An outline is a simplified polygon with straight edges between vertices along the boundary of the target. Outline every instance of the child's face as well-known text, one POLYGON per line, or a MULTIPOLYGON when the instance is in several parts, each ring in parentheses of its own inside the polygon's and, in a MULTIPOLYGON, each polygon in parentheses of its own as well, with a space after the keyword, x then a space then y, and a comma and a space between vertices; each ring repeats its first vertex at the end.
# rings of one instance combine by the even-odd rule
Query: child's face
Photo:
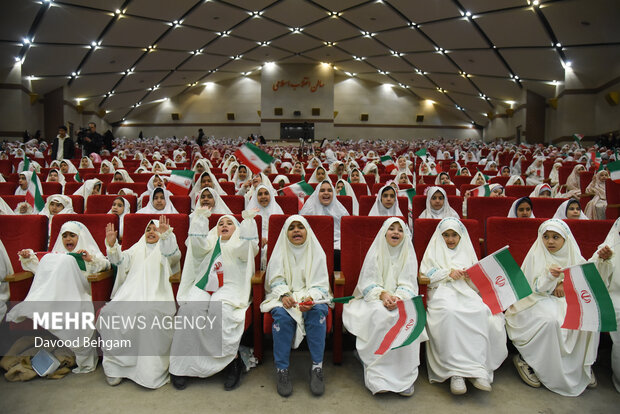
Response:
POLYGON ((199 163, 195 165, 195 170, 198 174, 202 174, 205 170, 204 166, 200 163, 199 163))
POLYGON ((154 223, 150 223, 147 227, 147 228, 145 232, 145 238, 147 243, 150 244, 158 243, 160 236, 154 223))
POLYGON ((238 170, 238 176, 239 180, 244 181, 247 179, 247 169, 244 167, 240 167, 238 170))
POLYGON ((56 171, 52 171, 49 173, 48 180, 50 182, 58 182, 58 173, 56 171))
POLYGON ((27 180, 25 176, 26 175, 20 174, 19 176, 19 180, 18 182, 21 189, 25 190, 28 186, 27 180))
POLYGON ((102 174, 106 174, 110 173, 110 169, 108 165, 109 164, 103 164, 101 167, 101 172, 102 174))
POLYGON ((404 173, 399 176, 399 180, 398 183, 401 184, 408 184, 408 182, 407 175, 404 173))
POLYGON ((336 185, 336 190, 339 195, 341 191, 344 187, 344 183, 340 182, 339 181, 336 185))
POLYGON ((497 197, 501 197, 503 193, 503 188, 501 187, 498 187, 494 188, 490 195, 490 197, 494 198, 497 197))
POLYGON ((539 198, 551 198, 551 191, 550 191, 546 189, 539 193, 539 198))
POLYGON ((92 195, 100 195, 101 193, 101 183, 97 183, 93 188, 91 194, 92 195))
POLYGON ((320 188, 319 193, 319 200, 322 205, 327 206, 330 204, 333 198, 333 190, 331 186, 327 183, 323 183, 320 188))
POLYGON ((162 187, 163 185, 163 181, 159 176, 155 176, 153 180, 153 186, 156 187, 162 187))
POLYGON ((153 205, 156 210, 162 210, 165 208, 166 202, 163 192, 159 191, 154 195, 153 201, 153 205))
POLYGON ((390 246, 394 247, 398 245, 404 237, 404 231, 400 223, 396 222, 391 224, 386 233, 386 240, 390 246))
POLYGON ((441 234, 446 244, 449 249, 453 249, 457 247, 459 243, 461 238, 460 236, 456 231, 452 230, 447 230, 441 234))
POLYGON ((58 202, 52 201, 49 206, 49 211, 51 215, 55 215, 62 211, 64 209, 64 205, 63 204, 58 202))
POLYGON ((510 177, 510 171, 509 169, 506 169, 502 170, 502 177, 510 177))
POLYGON ((360 175, 359 171, 355 170, 356 171, 353 171, 350 178, 352 183, 359 183, 360 181, 360 175))
POLYGON ((577 203, 571 203, 568 207, 566 213, 567 219, 579 219, 581 215, 581 209, 579 204, 577 203))
POLYGON ((444 206, 444 202, 445 202, 443 194, 438 191, 433 194, 430 203, 433 210, 439 210, 444 206))
POLYGON ((387 209, 389 209, 394 206, 394 205, 396 201, 396 195, 394 190, 390 188, 389 188, 384 191, 383 192, 381 196, 381 202, 383 206, 387 209))
POLYGON ((319 182, 324 180, 326 177, 326 173, 324 169, 322 168, 318 168, 320 169, 317 169, 316 177, 319 182))
POLYGON ((124 211, 124 203, 120 200, 114 200, 112 205, 111 212, 114 214, 118 215, 122 215, 124 211))
POLYGON ((76 248, 78 241, 79 237, 77 234, 67 231, 62 234, 62 241, 64 246, 67 251, 71 252, 76 248))
POLYGON ((563 247, 565 240, 561 235, 554 231, 548 230, 543 235, 543 242, 545 246, 550 253, 555 253, 559 251, 563 247))
POLYGON ((118 168, 118 162, 115 157, 113 160, 112 158, 112 164, 115 169, 118 168))
POLYGON ((297 221, 292 222, 287 230, 287 236, 289 240, 292 244, 297 246, 301 245, 306 241, 307 235, 307 231, 301 222, 297 221))
POLYGON ((210 191, 206 190, 201 193, 200 199, 200 203, 201 207, 206 207, 213 208, 215 205, 215 200, 213 196, 210 191))
POLYGON ((257 194, 257 200, 259 204, 263 207, 267 207, 269 205, 270 199, 270 195, 269 191, 265 188, 260 188, 257 194))
POLYGON ((115 173, 113 182, 123 182, 125 181, 121 173, 115 173))
POLYGON ((225 217, 218 222, 218 236, 219 236, 224 240, 229 240, 234 232, 235 230, 235 226, 233 221, 229 218, 225 217))
POLYGON ((406 159, 403 157, 399 157, 398 160, 398 166, 400 170, 402 170, 406 168, 406 159))
POLYGON ((532 210, 530 205, 526 202, 523 202, 518 205, 517 210, 517 217, 520 218, 528 218, 531 216, 532 210))
POLYGON ((481 185, 485 184, 485 179, 481 175, 477 175, 479 176, 476 179, 476 180, 475 184, 477 185, 481 185))
POLYGON ((67 163, 65 162, 61 162, 60 167, 61 172, 64 174, 68 173, 69 167, 67 163))
POLYGON ((450 180, 449 176, 446 174, 442 174, 440 177, 440 184, 445 185, 449 184, 450 180))
POLYGON ((300 163, 296 163, 293 168, 292 173, 295 174, 301 174, 302 172, 302 165, 300 163))

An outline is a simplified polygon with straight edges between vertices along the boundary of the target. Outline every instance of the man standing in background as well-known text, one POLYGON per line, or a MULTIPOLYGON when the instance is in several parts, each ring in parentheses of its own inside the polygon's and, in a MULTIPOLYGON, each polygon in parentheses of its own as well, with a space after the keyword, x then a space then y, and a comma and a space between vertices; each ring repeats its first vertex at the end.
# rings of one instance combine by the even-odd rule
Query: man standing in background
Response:
POLYGON ((72 159, 74 155, 74 142, 72 138, 67 135, 67 126, 61 125, 58 129, 58 135, 54 140, 52 144, 52 148, 51 157, 53 160, 72 159))

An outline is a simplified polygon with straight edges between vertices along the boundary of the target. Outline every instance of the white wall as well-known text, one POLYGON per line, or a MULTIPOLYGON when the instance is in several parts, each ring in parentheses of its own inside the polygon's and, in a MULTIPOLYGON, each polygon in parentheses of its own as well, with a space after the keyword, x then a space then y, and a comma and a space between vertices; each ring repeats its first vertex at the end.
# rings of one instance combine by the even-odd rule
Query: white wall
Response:
POLYGON ((17 63, 10 67, 4 68, 0 73, 0 82, 11 86, 4 89, 0 89, 0 112, 2 115, 0 118, 0 131, 11 132, 14 133, 0 137, 3 139, 8 138, 21 140, 24 130, 28 130, 29 133, 33 134, 38 130, 43 131, 43 104, 40 102, 30 103, 30 95, 25 91, 30 89, 30 82, 22 79, 21 72, 21 65, 17 63))

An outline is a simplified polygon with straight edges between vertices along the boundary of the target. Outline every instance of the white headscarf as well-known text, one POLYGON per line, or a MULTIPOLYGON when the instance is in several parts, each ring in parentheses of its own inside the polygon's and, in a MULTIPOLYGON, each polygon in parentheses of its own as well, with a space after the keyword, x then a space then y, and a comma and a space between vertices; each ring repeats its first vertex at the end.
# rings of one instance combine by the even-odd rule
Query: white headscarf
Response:
POLYGON ((170 200, 170 196, 166 190, 162 188, 156 188, 150 192, 149 197, 149 202, 147 205, 136 212, 138 214, 178 214, 178 212, 170 200), (165 198, 165 205, 163 209, 159 210, 155 208, 153 204, 155 192, 161 191, 165 198))
POLYGON ((231 181, 235 184, 235 189, 238 190, 245 181, 250 180, 251 180, 253 175, 252 174, 251 170, 245 165, 241 164, 242 165, 238 165, 236 170, 233 176, 231 181), (239 177, 239 171, 241 167, 245 168, 247 172, 247 176, 245 180, 241 180, 239 177))
MULTIPOLYGON (((560 205, 556 211, 553 217, 553 218, 558 219, 567 219, 567 210, 569 206, 569 204, 575 203, 579 204, 579 201, 575 199, 569 199, 560 204, 560 205)), ((588 218, 580 207, 580 215, 579 219, 582 220, 588 220, 588 218)))
POLYGON ((484 183, 482 184, 478 184, 476 185, 480 185, 487 184, 487 181, 483 173, 479 171, 477 171, 475 175, 472 178, 470 182, 470 184, 476 184, 476 181, 480 176, 484 181, 484 183))
POLYGON ((534 189, 529 195, 529 197, 540 197, 540 194, 544 191, 549 191, 552 197, 552 190, 550 185, 545 183, 541 183, 543 184, 537 184, 534 189))
MULTIPOLYGON (((549 266, 554 265, 563 268, 587 262, 582 256, 578 245, 567 224, 560 220, 556 219, 549 219, 539 226, 537 239, 528 252, 521 267, 531 286, 534 287, 534 281, 542 272, 548 272, 549 266), (565 240, 564 244, 560 250, 554 253, 549 252, 544 245, 543 236, 546 231, 553 231, 561 235, 565 240)), ((563 274, 558 278, 563 281, 563 274)))
POLYGON ((89 157, 85 156, 83 156, 80 160, 80 168, 94 168, 94 165, 92 161, 89 157), (87 161, 87 165, 86 167, 82 167, 82 160, 83 160, 86 159, 87 161))
POLYGON ((389 185, 384 185, 378 192, 375 202, 372 207, 368 215, 371 216, 400 216, 404 217, 404 215, 400 209, 398 201, 398 193, 393 187, 389 185), (393 206, 388 209, 383 205, 381 200, 383 192, 390 190, 394 191, 395 195, 395 202, 393 206))
POLYGON ((63 205, 63 209, 57 214, 75 214, 75 211, 73 210, 71 198, 65 195, 55 194, 56 195, 51 195, 47 198, 44 209, 38 214, 45 215, 50 220, 52 216, 49 209, 51 203, 54 202, 59 203, 63 205))
POLYGON ((66 253, 70 252, 64 247, 62 240, 62 235, 67 232, 70 232, 78 235, 78 241, 73 251, 74 252, 81 250, 85 250, 93 256, 97 254, 102 255, 102 254, 98 246, 88 229, 83 223, 75 221, 68 221, 63 224, 58 234, 58 236, 51 251, 55 253, 66 253))
POLYGON ((513 203, 510 208, 507 217, 510 218, 518 218, 517 213, 517 208, 525 199, 530 200, 530 203, 529 203, 532 208, 531 210, 531 214, 529 218, 535 218, 533 210, 533 206, 531 200, 527 197, 522 197, 513 202, 513 203))
POLYGON ((104 184, 98 178, 94 178, 85 181, 73 194, 82 196, 84 200, 84 207, 86 207, 88 198, 91 195, 94 188, 97 184, 101 184, 101 191, 104 184))
POLYGON ((46 178, 46 182, 50 182, 50 175, 52 172, 56 172, 58 176, 58 182, 62 185, 60 186, 64 187, 66 183, 66 180, 64 176, 59 169, 53 168, 54 169, 50 169, 46 178))
MULTIPOLYGON (((359 215, 359 202, 355 193, 350 183, 343 179, 338 179, 337 183, 336 181, 336 185, 337 187, 338 183, 342 182, 344 186, 344 195, 349 196, 351 197, 352 201, 352 205, 353 215, 359 215)), ((343 195, 340 193, 336 194, 339 195, 343 195)))
POLYGON ((331 180, 329 177, 328 173, 326 169, 320 165, 320 166, 316 168, 310 177, 306 182, 309 183, 318 183, 317 174, 318 169, 323 169, 323 171, 325 171, 325 180, 329 181, 331 184, 331 180))
POLYGON ((276 201, 275 198, 276 194, 274 190, 270 188, 263 184, 259 184, 256 189, 255 194, 250 200, 246 208, 249 210, 256 209, 260 210, 258 214, 262 217, 262 237, 266 238, 268 234, 268 224, 270 216, 276 214, 284 214, 282 209, 276 201), (259 203, 257 195, 260 188, 264 188, 269 192, 270 196, 270 200, 268 205, 264 207, 259 203))
POLYGON ((514 185, 518 185, 514 183, 518 182, 519 180, 521 184, 519 185, 525 185, 525 184, 522 177, 519 175, 512 175, 507 182, 506 186, 514 185))
POLYGON ((68 165, 68 173, 66 174, 74 174, 78 172, 76 167, 74 165, 71 160, 67 159, 63 159, 60 163, 61 165, 63 161, 65 163, 68 165))
MULTIPOLYGON (((34 173, 33 171, 24 171, 19 173, 19 175, 24 175, 26 182, 27 186, 25 190, 18 186, 16 190, 15 191, 15 195, 23 195, 27 194, 30 186, 31 185, 32 177, 34 173)), ((41 180, 37 178, 37 186, 39 190, 40 194, 44 194, 42 189, 41 180)))
POLYGON ((112 161, 116 160, 117 164, 117 166, 116 168, 120 169, 124 168, 124 166, 123 162, 118 156, 114 156, 112 159, 112 161))
POLYGON ((118 173, 123 177, 125 183, 133 183, 134 181, 130 176, 128 172, 124 169, 119 169, 115 171, 115 174, 118 173))
POLYGON ((374 289, 384 290, 398 296, 402 299, 413 297, 418 294, 417 274, 418 270, 416 254, 413 246, 411 234, 406 224, 400 218, 392 217, 386 220, 377 234, 366 254, 353 295, 357 297, 365 296, 374 289), (386 236, 387 232, 392 223, 399 223, 403 230, 403 237, 398 245, 393 247, 387 243, 386 236))
MULTIPOLYGON (((131 212, 130 210, 131 208, 130 204, 126 198, 122 197, 121 197, 124 207, 123 213, 118 216, 119 222, 119 235, 122 239, 124 227, 124 219, 125 215, 131 212)), ((111 209, 106 213, 109 214, 114 214, 111 207, 111 209)), ((159 226, 158 224, 155 225, 159 226)))
POLYGON ((211 194, 214 200, 214 205, 211 210, 211 214, 233 214, 229 207, 226 204, 219 194, 213 189, 209 187, 205 187, 198 193, 195 199, 195 207, 194 211, 190 215, 190 219, 194 217, 197 210, 201 209, 200 202, 200 198, 203 192, 207 191, 211 194))
POLYGON ((102 168, 105 164, 106 165, 109 167, 109 173, 112 174, 115 172, 115 168, 110 160, 103 160, 101 163, 99 173, 103 174, 102 169, 102 168))
POLYGON ((559 170, 562 166, 562 162, 557 162, 553 164, 552 169, 549 175, 550 182, 553 184, 557 184, 559 181, 559 170))
POLYGON ((428 276, 435 270, 444 269, 457 269, 462 270, 470 267, 478 261, 473 245, 467 230, 461 221, 456 218, 451 217, 445 218, 440 221, 427 246, 420 267, 420 272, 428 276), (453 249, 448 248, 442 234, 448 230, 453 230, 460 236, 460 240, 457 246, 453 249))
POLYGON ((334 220, 334 247, 337 251, 340 249, 340 221, 342 216, 348 216, 349 214, 345 207, 337 200, 336 192, 332 183, 328 180, 324 180, 322 183, 318 184, 315 190, 305 203, 299 213, 301 215, 317 215, 332 216, 334 220), (328 206, 322 205, 319 199, 320 188, 325 183, 329 184, 332 189, 333 195, 332 200, 328 206))
POLYGON ((420 214, 419 218, 440 219, 446 218, 448 217, 459 218, 458 214, 449 204, 448 198, 446 193, 444 189, 440 187, 432 186, 427 188, 426 199, 426 207, 424 211, 420 214), (431 200, 433 196, 436 192, 442 193, 444 197, 444 203, 441 209, 437 210, 434 210, 431 205, 431 200))

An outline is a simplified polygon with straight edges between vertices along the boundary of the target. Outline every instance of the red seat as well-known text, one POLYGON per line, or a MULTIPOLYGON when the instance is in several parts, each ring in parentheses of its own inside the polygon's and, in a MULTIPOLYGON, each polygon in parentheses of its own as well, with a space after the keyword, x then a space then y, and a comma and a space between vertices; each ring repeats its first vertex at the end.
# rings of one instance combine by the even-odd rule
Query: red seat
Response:
POLYGON ((221 197, 224 202, 234 214, 241 214, 245 207, 245 197, 240 195, 226 195, 221 197))
POLYGON ((114 174, 110 173, 111 174, 93 173, 89 173, 82 177, 83 181, 94 178, 98 179, 104 183, 108 184, 108 183, 112 182, 113 178, 114 178, 114 174))
POLYGON ((512 185, 505 187, 505 195, 508 197, 512 197, 519 198, 529 196, 535 188, 535 186, 528 185, 522 186, 516 186, 512 185))
POLYGON ((16 182, 0 182, 0 195, 14 195, 18 185, 16 182))
MULTIPOLYGON (((413 197, 412 206, 412 217, 415 219, 419 217, 422 212, 426 209, 426 196, 422 195, 417 195, 413 197)), ((461 196, 448 195, 448 202, 451 207, 462 217, 462 211, 463 197, 461 196)))
POLYGON ((492 253, 507 245, 510 245, 510 251, 516 262, 521 265, 530 248, 536 239, 538 228, 546 219, 533 218, 527 219, 521 218, 489 217, 486 223, 486 252, 492 253))
POLYGON ((367 184, 363 183, 350 183, 351 186, 357 198, 358 202, 359 202, 362 196, 370 195, 369 194, 369 189, 367 184))
POLYGON ((25 195, 2 195, 0 196, 9 206, 13 210, 16 208, 18 203, 25 201, 25 195))
POLYGON ((470 183, 473 177, 471 176, 466 176, 458 175, 460 176, 455 176, 451 178, 451 180, 456 186, 460 188, 461 185, 470 183))
POLYGON ((12 174, 8 174, 5 178, 6 182, 18 183, 19 177, 20 174, 16 173, 10 173, 12 174))
POLYGON ((606 219, 617 219, 620 215, 620 184, 608 179, 606 182, 606 192, 607 202, 606 215, 606 219))
POLYGON ((614 224, 614 220, 564 220, 571 230, 580 248, 582 256, 588 261, 598 249, 598 246, 603 243, 607 235, 614 224))
MULTIPOLYGON (((361 197, 359 205, 359 216, 368 216, 369 213, 376 200, 376 196, 370 196, 366 195, 361 197)), ((398 197, 398 204, 401 212, 406 216, 408 211, 408 197, 398 197)))
MULTIPOLYGON (((330 216, 309 216, 305 217, 324 250, 326 255, 328 274, 330 278, 330 284, 335 297, 342 297, 342 285, 335 285, 333 273, 334 263, 333 234, 333 218, 330 216)), ((257 280, 253 281, 253 293, 254 323, 255 327, 254 334, 254 353, 258 360, 262 360, 263 354, 263 334, 270 334, 273 321, 270 313, 264 313, 262 324, 261 321, 260 303, 264 300, 265 294, 264 288, 265 276, 257 280)), ((284 223, 288 217, 287 215, 271 215, 269 225, 267 259, 269 259, 284 223)), ((328 314, 326 328, 330 330, 332 326, 332 311, 330 307, 328 314)))
POLYGON ((497 183, 505 187, 510 177, 495 176, 490 178, 489 183, 497 183))
POLYGON ((552 218, 560 205, 568 199, 562 198, 541 198, 539 197, 535 198, 531 198, 533 206, 534 215, 538 218, 552 218))
MULTIPOLYGON (((64 193, 66 195, 71 195, 75 193, 83 184, 83 183, 69 181, 65 184, 64 193)), ((102 182, 102 186, 101 191, 102 194, 105 194, 106 184, 107 183, 102 182)))
POLYGON ((422 184, 433 185, 434 185, 437 175, 432 175, 420 176, 418 175, 417 177, 418 183, 422 184))
POLYGON ((460 193, 464 196, 467 191, 479 187, 478 185, 474 184, 463 184, 458 188, 460 189, 460 193))
POLYGON ((236 194, 235 185, 233 182, 226 181, 224 182, 219 182, 219 184, 223 190, 228 194, 226 195, 234 195, 236 194))
MULTIPOLYGON (((84 200, 82 196, 78 195, 72 195, 74 194, 70 195, 66 195, 71 199, 73 209, 76 214, 83 214, 84 212, 84 200)), ((45 202, 49 196, 50 195, 43 195, 42 197, 45 202)))
POLYGON ((125 182, 112 182, 107 185, 107 194, 117 194, 123 188, 128 188, 135 192, 138 196, 147 190, 147 183, 145 182, 123 183, 125 182))
POLYGON ((5 177, 10 174, 11 174, 12 170, 12 167, 11 160, 0 160, 0 174, 4 175, 5 177))
POLYGON ((135 183, 147 183, 153 175, 152 173, 137 173, 129 172, 129 175, 135 183))
POLYGON ((585 193, 588 186, 591 182, 595 173, 591 171, 585 171, 580 174, 579 175, 579 179, 581 191, 583 193, 585 193))
POLYGON ((58 194, 62 194, 63 190, 62 186, 60 183, 56 182, 42 182, 41 184, 42 186, 43 194, 49 195, 58 194))
POLYGON ((421 195, 425 195, 425 193, 426 189, 432 186, 435 186, 443 188, 446 192, 446 195, 457 195, 456 191, 457 189, 456 185, 445 185, 425 184, 420 184, 416 186, 416 194, 421 195))
POLYGON ((516 199, 512 197, 469 197, 467 200, 467 218, 472 219, 477 221, 479 234, 483 236, 485 233, 485 225, 487 217, 506 217, 512 204, 516 199))
POLYGON ((376 179, 377 177, 373 174, 364 174, 364 178, 369 188, 372 188, 373 185, 376 184, 376 179))
MULTIPOLYGON (((106 195, 93 195, 89 197, 89 201, 85 214, 105 214, 111 209, 113 201, 119 196, 113 194, 106 195)), ((132 195, 126 195, 122 196, 130 203, 130 213, 136 212, 137 207, 137 197, 132 195)))
POLYGON ((299 202, 297 197, 291 196, 275 196, 275 200, 282 209, 284 214, 288 215, 297 214, 298 210, 299 202))
POLYGON ((105 237, 105 228, 108 223, 113 223, 117 229, 118 227, 118 216, 111 214, 60 214, 53 216, 49 240, 49 246, 47 250, 51 250, 58 236, 60 229, 65 222, 72 221, 76 221, 82 223, 86 226, 93 237, 99 248, 104 255, 106 254, 105 237))

